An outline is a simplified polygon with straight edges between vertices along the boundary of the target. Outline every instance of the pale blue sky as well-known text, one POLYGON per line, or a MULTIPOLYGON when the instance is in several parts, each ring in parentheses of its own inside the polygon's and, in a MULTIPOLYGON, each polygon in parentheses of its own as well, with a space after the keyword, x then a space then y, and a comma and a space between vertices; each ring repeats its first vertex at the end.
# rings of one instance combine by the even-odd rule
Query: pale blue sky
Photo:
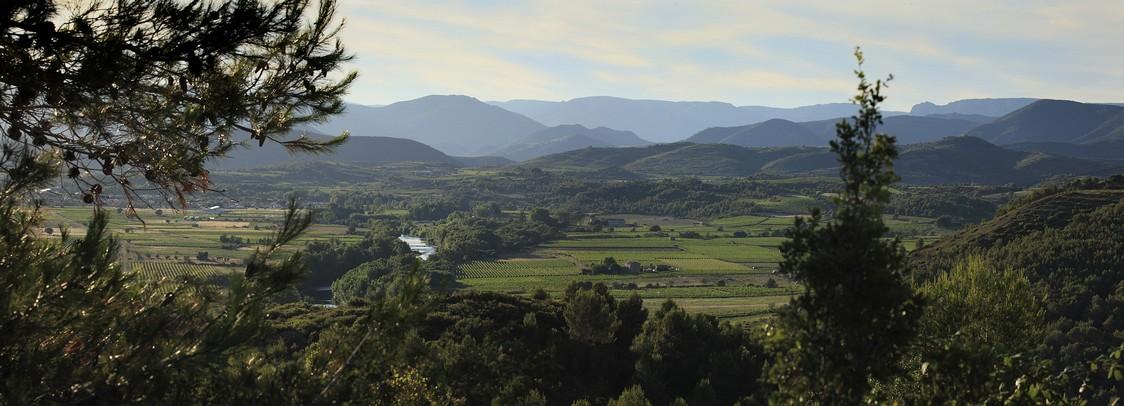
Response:
POLYGON ((851 48, 861 44, 867 56, 870 74, 895 74, 887 107, 900 110, 925 100, 940 103, 974 97, 1039 97, 1101 102, 1124 102, 1124 0, 1086 1, 749 1, 485 1, 341 0, 341 15, 345 17, 344 43, 358 56, 354 66, 361 76, 347 99, 364 104, 384 104, 432 94, 465 94, 485 100, 531 99, 560 100, 596 95, 673 100, 725 101, 740 105, 792 106, 845 101, 853 88, 851 48))

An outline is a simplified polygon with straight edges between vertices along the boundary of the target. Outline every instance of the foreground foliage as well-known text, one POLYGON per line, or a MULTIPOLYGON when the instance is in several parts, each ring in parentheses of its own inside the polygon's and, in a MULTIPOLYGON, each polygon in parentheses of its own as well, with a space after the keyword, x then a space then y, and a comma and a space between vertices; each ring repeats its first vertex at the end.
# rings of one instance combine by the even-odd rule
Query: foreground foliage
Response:
MULTIPOLYGON (((915 332, 916 321, 920 313, 920 302, 904 278, 907 274, 905 251, 898 240, 881 239, 888 230, 882 219, 883 209, 889 200, 889 185, 897 179, 891 168, 896 154, 893 137, 875 132, 882 118, 877 106, 884 100, 882 79, 870 84, 862 71, 857 70, 860 82, 854 102, 860 107, 858 115, 836 125, 838 139, 831 142, 831 150, 839 156, 844 189, 836 200, 832 219, 825 222, 817 209, 808 220, 798 218, 781 249, 784 259, 779 269, 804 285, 804 294, 792 300, 792 304, 778 316, 777 362, 770 371, 770 381, 779 387, 773 398, 781 402, 825 404, 859 404, 868 395, 871 380, 885 378, 896 372, 897 363, 915 332)), ((862 52, 855 51, 861 70, 862 52)))

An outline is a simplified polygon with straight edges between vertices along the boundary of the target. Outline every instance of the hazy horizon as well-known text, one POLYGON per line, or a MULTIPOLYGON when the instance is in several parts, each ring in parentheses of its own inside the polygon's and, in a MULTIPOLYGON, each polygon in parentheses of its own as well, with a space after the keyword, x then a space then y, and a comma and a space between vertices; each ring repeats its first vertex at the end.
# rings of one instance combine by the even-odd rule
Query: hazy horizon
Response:
POLYGON ((823 2, 731 4, 720 2, 617 4, 536 1, 505 4, 489 1, 454 3, 426 1, 405 4, 379 1, 341 4, 341 15, 348 20, 342 36, 356 57, 353 67, 361 73, 347 100, 360 104, 382 105, 432 94, 465 94, 488 102, 521 99, 557 101, 593 96, 682 101, 719 101, 741 106, 791 107, 847 101, 852 92, 853 46, 862 46, 868 57, 867 71, 875 76, 896 75, 886 108, 903 111, 923 101, 942 104, 961 99, 1022 97, 1064 99, 1101 103, 1120 102, 1117 90, 1124 87, 1124 55, 1101 52, 1124 44, 1124 5, 1099 2, 982 3, 962 1, 936 4, 881 4, 874 1, 843 5, 823 2))

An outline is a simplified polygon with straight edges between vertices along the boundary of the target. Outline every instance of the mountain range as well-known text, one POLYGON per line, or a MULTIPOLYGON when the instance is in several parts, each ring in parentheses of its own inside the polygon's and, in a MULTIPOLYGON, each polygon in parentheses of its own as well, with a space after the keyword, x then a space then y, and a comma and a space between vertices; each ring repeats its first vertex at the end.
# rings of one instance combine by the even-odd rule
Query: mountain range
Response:
MULTIPOLYGON (((839 167, 834 155, 825 148, 800 147, 752 148, 726 144, 675 143, 636 148, 589 148, 552 155, 525 162, 522 166, 567 171, 601 171, 612 168, 647 176, 790 176, 800 174, 835 174, 839 167)), ((902 148, 894 169, 905 182, 919 184, 952 183, 1002 184, 1006 183, 1031 184, 1059 175, 1104 175, 1120 168, 1103 163, 1043 153, 1009 150, 975 137, 948 137, 934 142, 909 145, 902 148)))
POLYGON ((1003 116, 1028 105, 1038 100, 1033 98, 986 98, 982 99, 967 99, 954 101, 943 105, 939 105, 929 102, 924 102, 914 105, 910 111, 910 115, 960 114, 983 115, 981 116, 998 117, 1003 116))
POLYGON ((503 146, 508 145, 534 132, 544 129, 544 125, 522 115, 488 104, 467 96, 438 96, 434 95, 378 107, 348 104, 344 113, 318 126, 317 130, 333 135, 347 130, 357 136, 376 136, 406 138, 424 143, 448 154, 461 155, 486 155, 503 146))
MULTIPOLYGON (((700 143, 720 143, 751 147, 802 146, 824 146, 835 136, 835 126, 842 118, 797 123, 781 119, 774 119, 750 125, 734 127, 715 127, 704 130, 686 139, 687 142, 700 143)), ((900 144, 909 144, 930 142, 951 136, 959 136, 985 122, 994 120, 979 118, 984 116, 953 115, 917 116, 900 115, 885 118, 880 131, 894 135, 900 144)))
POLYGON ((968 132, 968 135, 979 137, 1001 145, 1024 143, 1058 142, 1076 144, 1090 144, 1124 140, 1124 107, 1110 105, 1090 104, 1061 100, 1039 100, 998 119, 991 123, 982 125, 968 132))
POLYGON ((702 131, 688 138, 686 142, 702 144, 710 144, 715 143, 736 145, 746 147, 812 146, 821 146, 826 140, 800 124, 785 119, 771 119, 763 122, 744 126, 730 127, 713 127, 702 131))
MULTIPOLYGON (((740 106, 719 102, 688 102, 630 99, 611 97, 589 97, 557 102, 533 100, 518 100, 486 103, 471 97, 454 95, 433 95, 383 106, 348 104, 344 113, 318 125, 315 130, 329 134, 350 131, 355 135, 406 138, 422 142, 450 155, 467 156, 494 155, 519 160, 561 151, 566 148, 637 145, 637 141, 614 141, 613 134, 630 131, 645 142, 675 142, 689 139, 700 142, 725 142, 746 146, 821 145, 833 136, 835 122, 854 113, 853 104, 837 103, 788 108, 740 106), (818 141, 790 123, 798 123, 819 137, 818 141), (713 138, 723 133, 729 136, 739 133, 727 141, 713 138)), ((959 135, 974 127, 1034 103, 1038 99, 973 99, 957 101, 941 106, 926 102, 912 107, 911 113, 885 112, 887 131, 896 135, 902 143, 929 142, 945 136, 959 135)))
MULTIPOLYGON (((681 138, 688 142, 637 148, 651 143, 634 131, 576 124, 546 126, 526 116, 465 96, 429 96, 419 99, 379 107, 348 105, 348 112, 311 130, 324 133, 348 130, 354 135, 348 145, 328 157, 292 156, 278 146, 233 151, 232 158, 216 162, 218 169, 249 168, 280 162, 319 159, 353 162, 419 161, 458 166, 497 166, 527 160, 534 164, 601 157, 611 163, 585 168, 607 170, 619 167, 625 172, 645 176, 779 174, 830 169, 834 163, 821 149, 797 147, 823 147, 834 135, 836 118, 800 122, 779 118, 738 126, 713 126, 681 138), (671 157, 677 166, 667 169, 666 158, 671 157), (592 157, 576 158, 585 153, 592 157), (659 153, 665 157, 649 158, 659 153)), ((950 103, 944 111, 918 105, 912 110, 921 112, 942 111, 931 115, 897 115, 886 117, 880 130, 897 136, 904 155, 914 153, 919 160, 925 148, 947 151, 945 137, 964 135, 986 142, 991 149, 978 145, 935 154, 948 165, 966 159, 999 159, 1000 171, 1013 165, 1024 175, 1039 167, 1068 168, 1058 174, 1082 172, 1064 165, 1067 159, 1118 164, 1124 161, 1124 107, 1057 100, 1015 99, 982 99, 950 103), (1027 104, 997 119, 986 115, 1008 109, 1029 100, 1027 104), (912 144, 928 145, 917 149, 912 144)), ((662 102, 607 98, 586 98, 633 106, 652 106, 657 109, 741 109, 725 104, 662 102)), ((580 106, 592 101, 584 99, 562 103, 523 101, 519 103, 543 107, 580 106)), ((972 182, 973 177, 958 172, 934 177, 972 182)), ((799 111, 837 112, 843 106, 823 105, 799 111)), ((1037 177, 1008 175, 1006 179, 1028 179, 1037 177)), ((557 166, 586 165, 573 162, 559 162, 557 166)), ((932 162, 930 169, 940 169, 932 162)))
POLYGON ((514 160, 521 161, 547 155, 588 147, 620 147, 648 145, 652 143, 643 139, 630 131, 621 131, 603 127, 599 127, 591 129, 581 125, 572 124, 550 127, 537 131, 518 141, 493 152, 494 155, 514 160))
MULTIPOLYGON (((778 118, 793 121, 813 121, 853 115, 857 110, 851 103, 834 103, 788 108, 757 106, 738 106, 722 102, 697 102, 630 99, 604 96, 579 98, 563 101, 515 100, 489 103, 534 119, 547 125, 571 124, 576 123, 594 127, 599 126, 633 131, 643 138, 657 142, 672 142, 682 140, 691 134, 716 126, 739 126, 778 118)), ((887 115, 903 114, 899 112, 886 112, 887 115)))
MULTIPOLYGON (((400 162, 404 161, 436 163, 461 166, 468 164, 417 141, 400 138, 369 136, 365 137, 353 136, 346 141, 345 145, 337 148, 332 153, 324 154, 291 153, 277 143, 266 143, 260 147, 256 145, 235 147, 225 158, 213 161, 208 165, 212 168, 222 170, 259 168, 284 163, 319 161, 366 163, 400 162)), ((328 138, 314 133, 308 135, 313 138, 328 138)))

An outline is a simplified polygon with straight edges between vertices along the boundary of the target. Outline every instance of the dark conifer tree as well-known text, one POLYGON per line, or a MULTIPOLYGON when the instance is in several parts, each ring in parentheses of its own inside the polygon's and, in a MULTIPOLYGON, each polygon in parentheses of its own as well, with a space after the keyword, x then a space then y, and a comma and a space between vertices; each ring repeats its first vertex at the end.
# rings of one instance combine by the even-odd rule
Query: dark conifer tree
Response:
POLYGON ((819 210, 814 210, 809 218, 798 218, 781 248, 783 259, 779 270, 804 285, 804 292, 779 314, 775 332, 778 336, 776 362, 770 373, 770 381, 778 387, 774 398, 783 403, 839 405, 861 403, 870 390, 871 380, 893 374, 900 357, 914 335, 919 314, 919 300, 905 278, 908 272, 906 253, 900 241, 882 239, 888 230, 882 219, 883 210, 890 198, 890 185, 897 180, 892 164, 897 155, 894 137, 876 132, 883 119, 878 107, 885 98, 882 92, 887 82, 880 79, 870 84, 862 68, 863 54, 856 49, 858 92, 852 100, 859 108, 857 115, 836 124, 837 139, 830 142, 830 148, 838 156, 844 188, 835 199, 833 212, 827 220, 819 210))

